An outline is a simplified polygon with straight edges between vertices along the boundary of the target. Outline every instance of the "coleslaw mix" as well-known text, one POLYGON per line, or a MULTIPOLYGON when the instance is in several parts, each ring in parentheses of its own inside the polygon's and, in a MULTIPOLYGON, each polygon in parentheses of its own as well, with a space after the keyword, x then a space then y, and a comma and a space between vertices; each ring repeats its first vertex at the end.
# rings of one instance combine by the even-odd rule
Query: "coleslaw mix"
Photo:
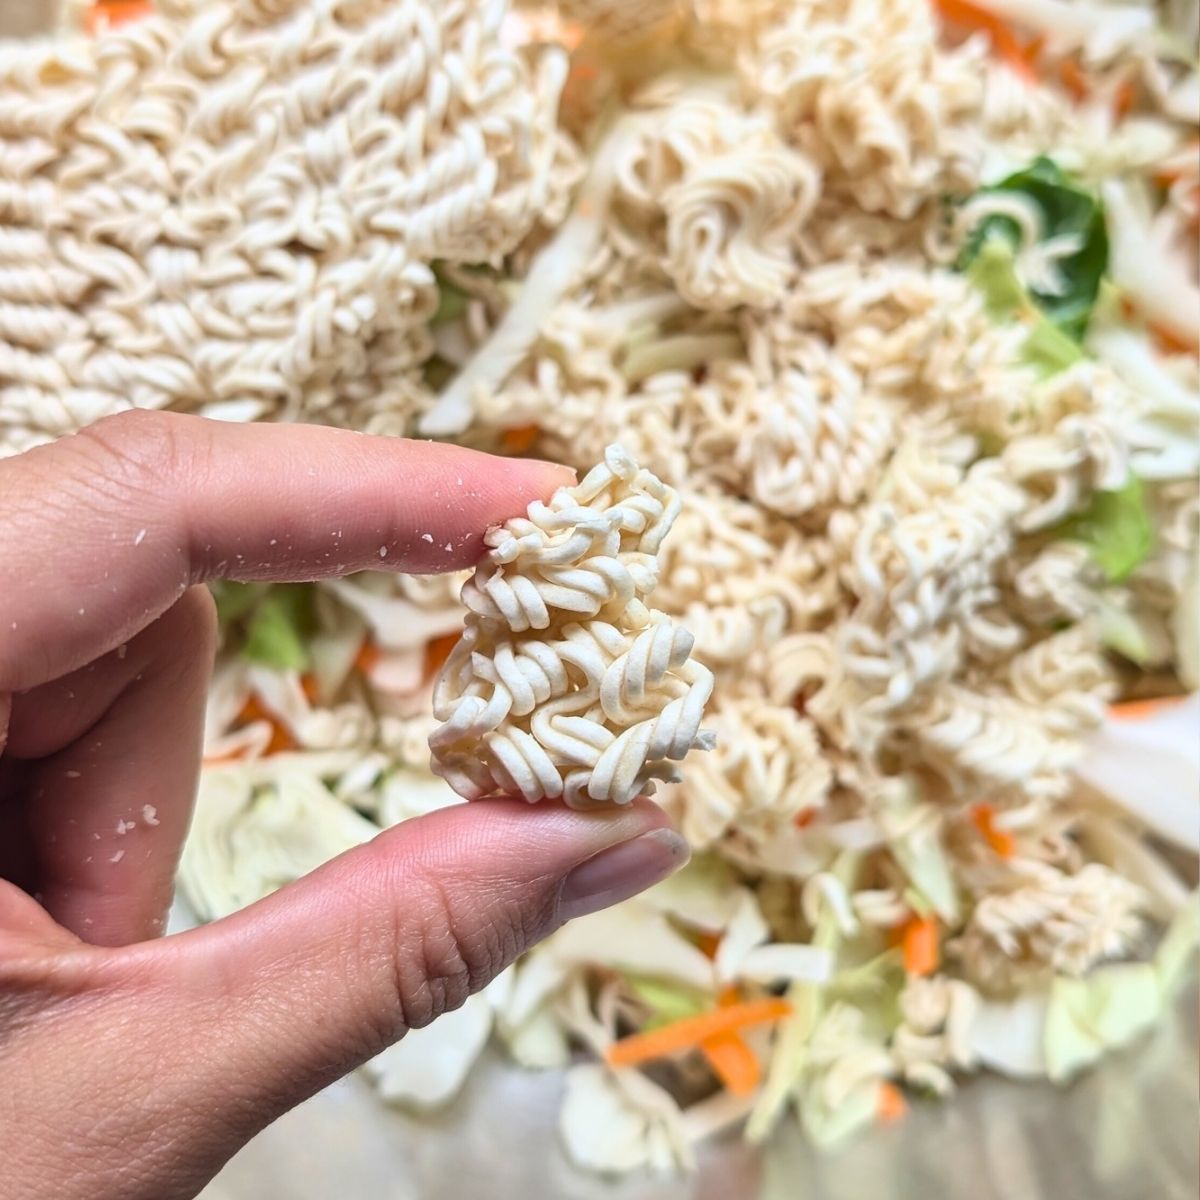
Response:
MULTIPOLYGON (((428 1108, 452 1098, 490 1038, 526 1068, 568 1070, 560 1130, 572 1159, 597 1171, 686 1170, 699 1140, 736 1125, 758 1141, 790 1114, 827 1147, 980 1069, 1062 1081, 1153 1025, 1195 955, 1198 904, 1163 847, 1200 852, 1195 736, 1200 675, 1200 90, 1196 4, 1076 0, 563 0, 558 7, 487 0, 163 0, 97 7, 88 33, 0 55, 0 89, 27 100, 20 128, 0 113, 0 452, 18 452, 129 402, 239 420, 312 420, 558 459, 581 470, 636 461, 672 501, 673 530, 654 543, 657 613, 622 608, 623 647, 640 637, 666 699, 706 690, 711 750, 644 773, 697 852, 686 870, 639 898, 564 927, 451 1016, 406 1038, 368 1066, 384 1098, 428 1108), (17 311, 32 296, 62 307, 88 354, 64 355, 17 311), (91 104, 132 184, 122 201, 80 127, 91 104), (52 195, 75 244, 102 229, 107 250, 88 259, 41 219, 52 195), (172 243, 180 228, 211 230, 227 270, 172 243), (279 117, 274 142, 233 137, 266 113, 279 117), (132 314, 120 291, 129 278, 151 299, 132 314)), ((460 800, 430 769, 431 733, 457 787, 585 796, 599 759, 537 735, 540 699, 487 647, 526 618, 496 591, 494 565, 475 579, 371 573, 314 585, 217 585, 224 643, 209 701, 204 776, 180 882, 204 919, 240 908, 385 827, 460 800), (486 780, 459 741, 506 670, 514 679, 486 780)), ((591 511, 551 507, 489 542, 537 558, 561 526, 631 562, 591 511)), ((603 714, 612 740, 632 694, 624 677, 603 714)), ((618 782, 590 796, 628 799, 618 782)), ((695 746, 698 707, 681 727, 695 746)))

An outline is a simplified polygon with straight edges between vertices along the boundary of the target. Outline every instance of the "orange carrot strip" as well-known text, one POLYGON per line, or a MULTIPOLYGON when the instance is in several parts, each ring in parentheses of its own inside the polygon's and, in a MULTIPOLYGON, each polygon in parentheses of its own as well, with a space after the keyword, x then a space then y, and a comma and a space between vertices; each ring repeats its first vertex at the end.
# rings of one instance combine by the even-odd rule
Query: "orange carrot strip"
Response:
POLYGON ((368 636, 363 642, 354 660, 354 668, 363 675, 369 675, 382 657, 380 649, 368 636))
POLYGON ((1200 347, 1186 341, 1173 331, 1158 323, 1150 322, 1147 327, 1158 349, 1164 353, 1173 354, 1189 354, 1193 356, 1200 355, 1200 347))
POLYGON ((936 971, 940 961, 940 955, 937 924, 933 917, 913 916, 904 926, 902 936, 902 952, 905 969, 908 974, 915 976, 927 976, 936 971))
POLYGON ((605 1056, 607 1062, 614 1067, 633 1066, 698 1047, 703 1041, 718 1035, 781 1019, 791 1014, 792 1006, 783 999, 767 999, 722 1007, 645 1032, 621 1039, 609 1047, 605 1056))
POLYGON ((987 33, 997 56, 1022 77, 1031 82, 1037 80, 1036 60, 1041 50, 1041 39, 1036 39, 1027 46, 1022 45, 1011 28, 992 12, 967 0, 933 0, 934 6, 944 20, 970 30, 981 30, 987 33))
POLYGON ((713 1071, 726 1089, 736 1096, 743 1097, 753 1094, 761 1082, 762 1068, 757 1056, 737 1032, 726 1032, 704 1039, 700 1044, 700 1049, 713 1071))
POLYGON ((424 660, 424 679, 429 680, 439 673, 461 637, 461 632, 454 632, 433 639, 426 644, 424 660))
POLYGON ((317 678, 311 673, 302 674, 300 681, 302 692, 310 704, 315 704, 319 693, 319 684, 317 678))
POLYGON ((288 731, 279 722, 273 722, 271 739, 264 751, 265 757, 298 749, 298 744, 288 731))
POLYGON ((715 958, 721 939, 720 934, 713 933, 706 931, 697 931, 694 935, 695 944, 710 960, 715 958))
POLYGON ((1040 35, 1017 47, 1020 64, 1019 71, 1029 82, 1038 82, 1040 78, 1039 66, 1046 43, 1045 36, 1040 35))
POLYGON ((262 705, 257 696, 251 695, 239 714, 237 720, 238 724, 243 726, 256 721, 266 721, 270 724, 272 732, 270 741, 264 751, 267 756, 296 749, 298 744, 287 729, 283 726, 276 716, 262 705))
POLYGON ((803 829, 809 826, 816 818, 819 809, 811 807, 801 811, 794 819, 794 824, 796 828, 803 829))
POLYGON ((908 1111, 908 1104, 902 1091, 894 1083, 884 1081, 879 1084, 876 1105, 876 1114, 879 1121, 884 1124, 893 1124, 898 1122, 906 1116, 908 1111))
POLYGON ((1015 840, 1012 834, 995 825, 995 809, 990 804, 976 804, 971 811, 971 817, 982 837, 999 857, 1007 859, 1014 855, 1016 848, 1015 840))
POLYGON ((501 445, 504 450, 513 454, 520 454, 529 451, 536 441, 540 431, 537 425, 531 424, 504 430, 501 436, 501 445))
POLYGON ((247 699, 236 719, 238 725, 246 725, 259 720, 273 720, 271 716, 262 706, 257 696, 252 693, 247 699))
POLYGON ((85 18, 85 28, 90 37, 100 33, 151 15, 153 11, 153 5, 147 0, 97 0, 88 11, 85 18))
MULTIPOLYGON (((1156 346, 1161 352, 1169 354, 1189 354, 1193 356, 1200 356, 1200 346, 1186 342, 1173 331, 1155 322, 1149 322, 1146 328, 1156 346)), ((1121 297, 1120 310, 1124 319, 1128 321, 1135 321, 1138 316, 1138 309, 1128 297, 1121 297)))
POLYGON ((1133 109, 1137 98, 1137 91, 1133 79, 1127 78, 1118 85, 1113 95, 1113 114, 1116 121, 1124 120, 1133 109))
POLYGON ((1074 57, 1066 57, 1059 63, 1059 78, 1064 88, 1076 103, 1085 101, 1091 95, 1091 87, 1085 72, 1074 57))
MULTIPOLYGON (((1164 188, 1168 188, 1186 175, 1191 175, 1192 171, 1182 166, 1174 165, 1165 165, 1154 172, 1153 178, 1156 183, 1164 188)), ((1192 139, 1187 148, 1192 166, 1200 159, 1200 139, 1192 139)))
POLYGON ((1108 714, 1113 720, 1134 722, 1147 719, 1172 708, 1183 702, 1181 697, 1163 697, 1123 702, 1110 706, 1108 714))

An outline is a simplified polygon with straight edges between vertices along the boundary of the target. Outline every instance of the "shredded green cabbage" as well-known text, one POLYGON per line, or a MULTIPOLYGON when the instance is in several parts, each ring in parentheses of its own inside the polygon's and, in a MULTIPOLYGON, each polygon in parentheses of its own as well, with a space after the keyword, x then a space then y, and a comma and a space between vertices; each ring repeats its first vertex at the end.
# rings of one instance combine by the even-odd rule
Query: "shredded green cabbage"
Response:
POLYGON ((1022 348, 1022 355, 1025 361, 1036 368, 1043 377, 1049 377, 1086 358, 1079 344, 1055 324, 1045 317, 1038 317, 1034 322, 1022 348))
POLYGON ((278 669, 307 670, 311 663, 309 645, 317 625, 314 610, 315 591, 310 584, 286 584, 242 583, 220 581, 212 585, 220 625, 225 637, 241 638, 240 654, 248 661, 278 669))
POLYGON ((1044 1026, 1044 1050, 1048 1076, 1059 1083, 1065 1081, 1109 1051, 1127 1045, 1153 1026, 1194 961, 1200 933, 1200 906, 1194 893, 1169 925, 1152 962, 1104 964, 1082 979, 1055 978, 1051 988, 1044 1026))
POLYGON ((1036 369, 1040 377, 1047 378, 1083 359, 1085 355, 1077 341, 1038 309, 1016 273, 1014 247, 1002 237, 991 237, 981 245, 966 269, 967 276, 983 295, 988 313, 996 320, 1022 319, 1029 324, 1029 332, 1022 346, 1022 359, 1036 369))
POLYGON ((1094 561, 1109 581, 1115 583, 1123 581, 1147 558, 1154 546, 1154 528, 1146 505, 1142 481, 1131 473, 1124 487, 1115 491, 1096 491, 1087 510, 1069 518, 1056 529, 1058 536, 1087 545, 1094 561))
POLYGON ((1142 624, 1134 614, 1112 602, 1102 594, 1095 599, 1100 639, 1103 645, 1128 661, 1140 666, 1147 666, 1153 658, 1153 647, 1142 624))
POLYGON ((921 819, 918 810, 922 807, 915 798, 912 787, 908 784, 905 796, 896 800, 882 817, 881 824, 893 855, 907 876, 911 887, 905 892, 906 902, 921 916, 934 912, 948 924, 956 925, 960 917, 960 902, 953 872, 940 840, 941 827, 936 815, 926 804, 925 819, 921 819))
POLYGON ((835 1104, 830 1104, 821 1079, 803 1088, 798 1107, 801 1122, 806 1135, 819 1150, 831 1150, 844 1143, 875 1119, 878 1101, 878 1084, 873 1081, 856 1086, 835 1104))
POLYGON ((215 602, 218 619, 222 630, 248 615, 271 588, 269 583, 241 583, 225 580, 213 581, 210 587, 215 602))
POLYGON ((1081 186, 1050 159, 1040 155, 1031 165, 983 191, 995 194, 1016 193, 1032 201, 1041 216, 1039 244, 1069 239, 1078 244, 1074 250, 1055 258, 1056 287, 1052 289, 1031 285, 1027 290, 1012 267, 1011 252, 1021 245, 1021 233, 1014 219, 997 213, 988 217, 976 227, 960 255, 959 264, 989 297, 989 308, 1011 314, 1025 307, 1028 300, 1054 325, 1078 341, 1085 334, 1108 265, 1109 247, 1103 207, 1097 195, 1081 186), (1007 246, 1010 252, 1009 275, 1003 269, 1002 248, 1007 246), (972 270, 981 254, 987 260, 983 266, 972 270))
POLYGON ((444 280, 439 279, 438 305, 429 323, 435 327, 450 323, 461 318, 466 313, 469 297, 465 292, 444 280))
POLYGON ((1197 950, 1200 945, 1200 893, 1193 892, 1186 903, 1174 917, 1156 951, 1154 963, 1162 988, 1168 993, 1172 993, 1195 965, 1197 950))
POLYGON ((1125 1046, 1154 1024, 1163 1009, 1163 993, 1155 967, 1148 963, 1121 963, 1101 966, 1083 979, 1056 978, 1051 988, 1044 1034, 1048 1077, 1057 1082, 1066 1081, 1080 1070, 1098 1059, 1108 1050, 1125 1046))
MULTIPOLYGON (((824 986, 798 980, 788 989, 787 998, 794 1011, 780 1026, 775 1039, 772 1056, 763 1090, 749 1118, 746 1128, 747 1140, 759 1144, 769 1135, 791 1095, 802 1079, 809 1060, 809 1041, 824 1010, 825 1003, 824 986)), ((830 904, 822 908, 813 933, 812 945, 836 955, 843 938, 837 913, 830 904)), ((839 856, 831 868, 831 874, 849 891, 853 890, 862 857, 858 852, 846 851, 839 856)))
POLYGON ((649 1030, 694 1016, 712 1007, 712 997, 697 989, 673 980, 627 973, 625 979, 633 995, 650 1009, 652 1014, 643 1026, 643 1030, 649 1030))

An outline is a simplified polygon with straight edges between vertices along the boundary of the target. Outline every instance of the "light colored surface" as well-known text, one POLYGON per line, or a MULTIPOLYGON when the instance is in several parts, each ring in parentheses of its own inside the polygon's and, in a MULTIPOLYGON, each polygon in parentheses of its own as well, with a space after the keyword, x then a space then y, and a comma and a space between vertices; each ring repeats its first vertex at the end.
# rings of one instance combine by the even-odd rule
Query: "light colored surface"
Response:
POLYGON ((903 1124, 869 1134, 836 1155, 817 1157, 790 1124, 762 1154, 733 1141, 708 1148, 696 1178, 663 1181, 635 1178, 618 1185, 574 1171, 565 1160, 554 1133, 561 1076, 515 1072, 490 1055, 478 1065, 464 1095, 444 1112, 421 1122, 382 1107, 360 1076, 342 1081, 278 1122, 243 1151, 204 1194, 201 1200, 476 1200, 784 1200, 795 1196, 808 1200, 1117 1200, 1195 1200, 1200 1167, 1196 1136, 1200 1102, 1197 1089, 1196 991, 1190 987, 1176 1006, 1174 1021, 1066 1089, 986 1078, 969 1081, 949 1105, 917 1105, 903 1124))

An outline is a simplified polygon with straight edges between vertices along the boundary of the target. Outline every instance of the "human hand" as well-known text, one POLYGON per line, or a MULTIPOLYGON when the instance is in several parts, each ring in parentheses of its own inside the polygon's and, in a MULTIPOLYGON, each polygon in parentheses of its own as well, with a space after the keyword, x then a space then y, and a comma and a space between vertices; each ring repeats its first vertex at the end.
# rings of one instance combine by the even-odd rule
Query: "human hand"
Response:
POLYGON ((203 706, 217 631, 206 579, 297 580, 383 567, 419 572, 461 569, 479 557, 483 531, 569 479, 559 467, 307 426, 237 426, 148 412, 130 412, 0 464, 0 1151, 0 1192, 9 1200, 164 1200, 193 1196, 239 1147, 272 1119, 404 1035, 454 1007, 566 919, 615 903, 668 875, 687 858, 684 844, 649 801, 602 813, 500 800, 457 806, 403 824, 240 913, 204 928, 160 940, 200 764, 203 706), (117 839, 123 820, 137 825, 117 839))

